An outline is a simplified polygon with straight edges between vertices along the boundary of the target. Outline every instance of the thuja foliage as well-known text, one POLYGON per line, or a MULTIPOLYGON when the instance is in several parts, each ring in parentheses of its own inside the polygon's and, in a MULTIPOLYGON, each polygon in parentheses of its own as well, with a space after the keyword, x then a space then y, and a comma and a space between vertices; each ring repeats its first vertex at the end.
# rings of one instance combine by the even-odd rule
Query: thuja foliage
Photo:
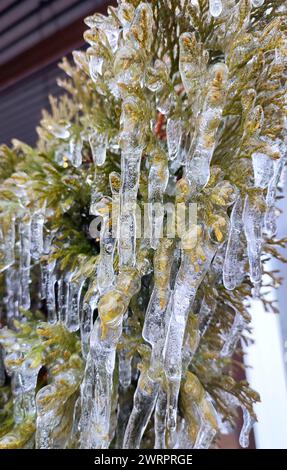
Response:
POLYGON ((11 147, 1 146, 1 334, 0 379, 1 383, 0 448, 181 448, 204 448, 216 445, 219 432, 233 424, 242 409, 244 422, 240 437, 241 446, 247 446, 249 432, 256 418, 252 407, 259 397, 242 377, 239 345, 248 338, 250 317, 247 307, 252 296, 259 296, 267 310, 277 310, 266 296, 266 286, 276 287, 280 281, 277 273, 269 270, 267 260, 273 256, 283 260, 277 250, 285 241, 276 239, 276 193, 286 159, 286 0, 156 0, 148 2, 122 0, 104 16, 96 14, 86 19, 88 50, 74 52, 74 65, 64 59, 61 65, 67 76, 58 83, 68 92, 57 100, 51 97, 51 112, 44 111, 38 130, 39 139, 35 149, 14 139, 11 147), (147 204, 148 233, 137 237, 137 212, 143 213, 147 204), (186 226, 183 219, 191 204, 196 204, 198 218, 186 226), (111 209, 117 213, 112 228, 111 209), (178 229, 171 234, 173 220, 178 229), (185 210, 170 210, 178 205, 185 210))

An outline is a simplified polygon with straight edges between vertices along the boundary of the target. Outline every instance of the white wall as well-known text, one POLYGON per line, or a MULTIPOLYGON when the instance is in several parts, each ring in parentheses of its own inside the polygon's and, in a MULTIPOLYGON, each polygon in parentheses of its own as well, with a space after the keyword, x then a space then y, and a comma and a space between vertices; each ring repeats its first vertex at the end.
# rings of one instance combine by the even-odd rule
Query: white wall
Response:
POLYGON ((258 419, 254 429, 257 449, 287 449, 287 389, 284 364, 280 320, 279 315, 264 312, 261 302, 253 300, 250 311, 252 318, 253 337, 255 341, 254 345, 247 348, 246 352, 245 363, 253 367, 246 370, 251 387, 260 393, 261 397, 261 402, 255 408, 258 419))

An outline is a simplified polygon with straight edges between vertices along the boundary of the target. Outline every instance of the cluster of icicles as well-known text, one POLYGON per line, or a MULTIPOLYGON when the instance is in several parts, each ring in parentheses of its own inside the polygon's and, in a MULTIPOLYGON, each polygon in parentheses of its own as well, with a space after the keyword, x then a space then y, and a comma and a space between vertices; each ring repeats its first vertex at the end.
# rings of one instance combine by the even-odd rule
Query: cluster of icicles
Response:
MULTIPOLYGON (((118 14, 123 24, 120 30, 111 15, 107 18, 97 15, 86 20, 90 28, 85 38, 92 45, 88 51, 90 76, 95 83, 104 72, 105 60, 114 60, 115 77, 109 85, 113 93, 122 100, 121 133, 119 139, 122 172, 110 174, 110 189, 119 212, 117 238, 112 237, 110 220, 112 199, 102 194, 93 194, 91 213, 102 217, 99 258, 93 295, 82 295, 85 279, 70 271, 59 278, 56 261, 45 262, 53 246, 53 234, 45 231, 45 207, 40 207, 31 212, 27 207, 28 192, 23 188, 18 195, 22 202, 21 211, 6 221, 2 231, 2 250, 5 256, 7 322, 21 318, 20 307, 30 309, 31 264, 41 262, 41 297, 46 300, 49 323, 63 322, 70 332, 79 332, 86 366, 75 411, 73 430, 79 434, 80 448, 108 449, 113 437, 111 418, 113 395, 113 378, 118 354, 119 383, 124 394, 136 373, 128 350, 122 349, 117 354, 117 346, 124 330, 131 298, 140 291, 142 276, 154 271, 154 285, 145 316, 142 336, 150 348, 150 366, 139 373, 131 414, 119 407, 118 414, 119 426, 125 424, 121 445, 125 448, 138 448, 150 418, 154 412, 155 448, 166 448, 168 435, 168 447, 177 448, 186 445, 184 420, 178 417, 179 390, 184 379, 182 394, 197 422, 197 432, 192 446, 197 449, 210 447, 218 428, 216 413, 210 398, 194 374, 187 370, 200 341, 200 333, 192 340, 185 337, 186 325, 198 288, 215 259, 222 258, 222 276, 225 289, 232 290, 239 286, 245 276, 244 257, 246 241, 251 280, 258 289, 261 279, 260 258, 264 232, 273 235, 276 189, 285 163, 284 142, 270 142, 281 156, 276 161, 257 153, 253 153, 254 192, 243 199, 235 186, 225 181, 219 182, 212 196, 220 215, 215 224, 213 239, 204 225, 193 225, 180 244, 171 238, 157 238, 157 230, 164 222, 164 212, 153 211, 153 204, 162 203, 165 192, 170 190, 170 174, 183 165, 184 177, 176 184, 176 201, 186 204, 207 187, 212 171, 210 165, 216 142, 216 133, 221 119, 228 79, 228 69, 224 63, 216 63, 210 69, 210 86, 201 107, 196 134, 187 149, 180 118, 169 118, 169 105, 164 95, 158 102, 158 110, 167 117, 167 153, 158 144, 151 153, 147 193, 150 205, 151 238, 136 246, 136 203, 139 184, 141 158, 145 147, 145 135, 150 130, 144 119, 139 120, 139 109, 145 111, 144 98, 139 98, 129 90, 134 86, 143 87, 142 78, 145 72, 150 79, 145 85, 152 93, 160 92, 167 75, 164 62, 157 61, 155 68, 148 70, 144 58, 148 56, 152 42, 153 16, 149 4, 143 2, 135 9, 130 3, 121 3, 118 14), (171 286, 172 260, 176 255, 181 261, 171 286), (226 238, 222 233, 228 217, 222 213, 232 207, 226 238), (114 257, 117 249, 119 256, 119 271, 114 273, 114 257), (148 258, 150 247, 154 250, 153 268, 148 258), (105 39, 105 55, 97 41, 105 39), (121 30, 125 41, 121 48, 119 37, 121 30), (93 323, 93 312, 98 309, 98 318, 93 323), (263 190, 267 188, 267 198, 263 198, 263 190)), ((25 364, 12 370, 14 394, 27 415, 36 414, 36 408, 43 392, 39 391, 35 401, 33 397, 38 371, 25 364)), ((180 36, 180 73, 187 95, 192 91, 192 66, 189 62, 189 44, 194 40, 190 32, 180 36)), ((96 131, 88 137, 97 166, 103 166, 109 138, 96 131)), ((36 447, 46 448, 54 446, 47 437, 52 424, 48 415, 42 416, 39 404, 36 447)), ((243 328, 243 318, 237 313, 222 351, 222 356, 231 355, 243 328)), ((81 166, 81 141, 73 138, 69 145, 72 165, 81 166)), ((248 435, 254 420, 244 408, 244 424, 240 439, 242 446, 248 446, 248 435)), ((221 0, 210 0, 210 13, 215 17, 220 15, 222 8, 221 0)), ((70 138, 69 129, 58 126, 50 130, 60 139, 70 138)), ((203 299, 200 314, 203 318, 211 314, 203 299)), ((83 54, 75 53, 75 59, 83 68, 83 54)), ((257 114, 259 110, 251 106, 248 113, 257 114)), ((252 0, 253 5, 258 6, 264 2, 252 0)))

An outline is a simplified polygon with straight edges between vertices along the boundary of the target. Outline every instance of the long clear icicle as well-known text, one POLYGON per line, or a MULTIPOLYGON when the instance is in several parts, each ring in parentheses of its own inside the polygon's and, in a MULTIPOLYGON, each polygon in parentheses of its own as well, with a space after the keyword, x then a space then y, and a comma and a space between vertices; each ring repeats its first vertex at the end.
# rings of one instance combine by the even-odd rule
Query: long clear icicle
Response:
POLYGON ((111 437, 110 434, 110 420, 112 399, 113 383, 113 375, 115 364, 116 346, 121 335, 122 329, 122 322, 120 321, 116 327, 109 329, 104 338, 102 336, 101 320, 98 318, 95 323, 91 334, 90 345, 90 349, 95 369, 95 378, 94 376, 95 390, 94 399, 89 423, 90 429, 90 434, 88 448, 105 449, 109 447, 111 437))
POLYGON ((96 281, 93 281, 90 285, 84 297, 82 307, 80 311, 80 329, 81 341, 82 353, 85 359, 87 358, 89 351, 90 334, 93 324, 93 315, 98 305, 99 298, 99 294, 96 281))
POLYGON ((8 325, 10 326, 14 319, 18 317, 19 311, 19 296, 21 292, 20 280, 15 261, 16 228, 16 217, 12 215, 13 216, 1 220, 1 272, 5 271, 5 277, 6 295, 4 299, 6 306, 6 316, 8 325))
POLYGON ((175 430, 176 426, 177 409, 182 370, 182 348, 187 319, 195 297, 198 288, 206 272, 215 253, 215 249, 201 238, 202 234, 196 225, 191 234, 191 239, 198 236, 199 240, 196 249, 195 246, 192 250, 183 248, 181 264, 176 279, 173 294, 171 319, 164 349, 165 364, 165 373, 168 380, 168 396, 167 423, 170 430, 175 430), (197 258, 194 252, 195 248, 197 252, 197 258))
POLYGON ((80 441, 80 447, 84 449, 88 447, 89 443, 88 438, 89 440, 90 426, 89 428, 91 410, 93 406, 94 392, 95 372, 94 367, 94 363, 92 357, 90 353, 88 353, 83 380, 81 384, 80 391, 81 412, 80 417, 79 423, 80 441))
POLYGON ((113 263, 115 244, 115 238, 113 238, 112 227, 112 200, 106 197, 101 199, 93 208, 93 213, 102 217, 100 236, 100 257, 97 268, 97 276, 98 288, 100 295, 101 295, 114 284, 114 272, 113 263))
POLYGON ((244 230, 247 242, 247 248, 250 271, 250 279, 254 284, 256 291, 260 287, 262 271, 261 264, 261 255, 263 240, 262 232, 263 232, 264 217, 266 208, 263 196, 260 190, 255 189, 253 194, 246 196, 244 206, 243 214, 244 230))
POLYGON ((30 309, 30 268, 31 256, 30 252, 31 242, 31 218, 29 214, 25 214, 22 218, 19 224, 20 248, 20 273, 21 295, 21 306, 26 309, 30 309))
MULTIPOLYGON (((109 433, 112 395, 113 389, 113 376, 115 364, 115 357, 117 344, 122 333, 123 316, 127 310, 130 300, 140 289, 140 273, 141 269, 131 268, 126 268, 121 271, 117 277, 114 289, 110 290, 101 297, 98 307, 99 316, 95 323, 91 334, 90 343, 90 349, 96 373, 94 395, 95 399, 91 414, 90 427, 91 425, 91 437, 88 444, 88 448, 108 448, 111 438, 109 433)), ((145 265, 144 258, 141 262, 145 265)), ((140 254, 144 257, 144 251, 140 254)))
POLYGON ((244 448, 247 448, 249 445, 249 438, 251 430, 255 423, 255 420, 251 415, 247 409, 248 408, 242 407, 243 415, 243 425, 240 433, 239 440, 240 445, 244 448))
POLYGON ((57 280, 56 273, 56 261, 54 260, 47 264, 45 276, 46 299, 47 308, 48 312, 48 323, 56 323, 57 321, 56 300, 56 296, 55 289, 57 280))
POLYGON ((148 183, 148 203, 149 227, 151 235, 150 239, 151 247, 155 250, 162 235, 163 222, 164 216, 163 195, 168 183, 169 173, 166 156, 161 150, 156 151, 152 154, 151 165, 149 172, 148 183))
POLYGON ((134 266, 136 261, 136 257, 135 253, 136 249, 136 201, 139 182, 139 176, 142 148, 134 148, 130 147, 122 151, 122 185, 120 193, 120 214, 119 241, 118 239, 119 250, 120 266, 134 266))
MULTIPOLYGON (((122 329, 122 322, 120 321, 115 327, 105 330, 102 329, 101 319, 99 316, 93 326, 90 336, 90 352, 88 353, 84 383, 81 390, 82 402, 81 427, 81 444, 82 448, 108 448, 110 440, 109 432, 113 383, 113 374, 115 363, 116 346, 121 335, 122 329), (91 387, 94 383, 94 389, 91 387)), ((113 239, 111 213, 112 210, 110 198, 104 198, 93 206, 93 213, 102 217, 100 240, 100 259, 98 264, 97 277, 97 284, 99 295, 102 295, 113 287, 114 279, 113 258, 114 254, 115 238, 113 239)), ((92 314, 90 302, 84 305, 85 314, 89 312, 87 320, 89 322, 92 314)))
POLYGON ((264 223, 264 230, 267 236, 271 237, 275 235, 276 231, 276 220, 275 207, 277 188, 283 171, 287 160, 287 153, 284 148, 283 150, 280 149, 281 156, 280 156, 279 160, 273 162, 274 168, 273 175, 268 185, 266 200, 267 211, 266 211, 264 223))
POLYGON ((210 175, 210 165, 216 143, 216 134, 221 120, 225 97, 228 74, 228 69, 226 65, 222 63, 218 63, 212 66, 210 73, 210 80, 209 85, 201 113, 199 117, 198 130, 197 134, 194 136, 186 163, 186 176, 190 184, 193 191, 197 191, 203 188, 208 182, 210 175))
POLYGON ((155 285, 149 303, 145 317, 143 329, 143 337, 152 347, 150 366, 146 371, 142 371, 134 397, 134 406, 128 422, 124 439, 124 448, 138 448, 146 426, 153 411, 157 398, 160 385, 159 371, 163 369, 162 356, 163 350, 169 318, 170 280, 171 260, 172 254, 173 240, 162 238, 154 255, 154 267, 155 285))
POLYGON ((104 165, 106 160, 107 144, 107 136, 103 134, 101 134, 97 131, 95 131, 89 136, 89 141, 92 153, 93 160, 96 165, 100 167, 104 165))
POLYGON ((69 142, 70 157, 72 165, 77 168, 81 166, 82 162, 82 153, 83 143, 82 139, 80 135, 74 135, 76 136, 72 136, 69 142))
POLYGON ((157 398, 159 386, 159 382, 155 382, 148 374, 141 374, 137 386, 137 390, 134 396, 133 403, 133 409, 129 419, 124 438, 123 448, 127 449, 132 448, 139 448, 142 437, 151 416, 157 398))
MULTIPOLYGON (((129 353, 128 343, 126 348, 124 340, 124 346, 121 350, 118 355, 118 360, 119 380, 119 384, 124 390, 128 388, 131 384, 132 376, 132 357, 129 353)), ((125 315, 123 322, 123 335, 128 335, 129 331, 128 324, 128 315, 125 315)))
POLYGON ((230 225, 227 245, 223 267, 223 282, 226 289, 231 290, 235 289, 242 281, 244 276, 244 266, 245 262, 244 257, 244 249, 241 237, 244 229, 242 217, 243 213, 243 205, 241 197, 238 197, 232 209, 230 220, 230 225))
POLYGON ((21 292, 21 287, 19 273, 17 267, 11 266, 5 273, 6 296, 5 300, 7 313, 7 323, 10 327, 13 325, 13 320, 19 317, 19 311, 21 292))
POLYGON ((245 324, 245 320, 241 314, 239 313, 241 312, 236 311, 235 314, 233 323, 230 330, 227 335, 222 349, 220 354, 224 357, 228 357, 228 356, 232 355, 237 345, 242 333, 245 324))
POLYGON ((66 317, 65 322, 67 329, 72 332, 79 330, 80 326, 80 308, 82 297, 82 293, 83 289, 86 279, 82 276, 76 280, 73 279, 73 274, 69 282, 68 293, 68 304, 66 317))
POLYGON ((33 213, 31 221, 31 255, 33 259, 37 260, 40 258, 43 253, 44 245, 43 233, 45 217, 44 216, 43 210, 38 210, 33 213))
POLYGON ((117 83, 124 86, 121 92, 123 100, 122 104, 120 145, 121 149, 121 169, 122 183, 120 193, 120 224, 118 245, 120 266, 135 266, 136 260, 135 252, 136 244, 136 205, 139 181, 141 157, 145 144, 147 121, 144 113, 145 101, 132 92, 133 87, 142 86, 145 63, 139 57, 144 57, 151 50, 154 23, 152 9, 148 3, 140 3, 136 9, 130 31, 130 47, 118 50, 114 69, 117 74, 117 83), (133 56, 134 61, 128 59, 126 54, 133 56))

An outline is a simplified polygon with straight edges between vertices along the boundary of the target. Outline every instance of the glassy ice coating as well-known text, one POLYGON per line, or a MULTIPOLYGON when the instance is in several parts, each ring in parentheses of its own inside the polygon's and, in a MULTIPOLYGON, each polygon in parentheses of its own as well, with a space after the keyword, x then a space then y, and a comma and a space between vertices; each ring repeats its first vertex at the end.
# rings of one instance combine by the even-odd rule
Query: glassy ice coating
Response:
POLYGON ((262 6, 265 0, 251 0, 252 2, 252 4, 255 8, 258 7, 262 6))
POLYGON ((0 405, 0 449, 14 448, 63 449, 106 449, 110 448, 203 449, 215 446, 223 422, 232 424, 239 408, 243 414, 243 425, 239 440, 241 446, 248 447, 249 434, 256 419, 253 406, 260 398, 245 381, 236 381, 234 355, 249 328, 250 317, 246 306, 255 293, 269 309, 277 310, 265 297, 266 278, 270 289, 281 284, 277 272, 268 272, 266 258, 283 256, 276 249, 286 243, 276 237, 277 200, 286 162, 286 1, 266 2, 260 0, 156 1, 125 0, 108 9, 107 15, 96 13, 85 19, 87 50, 73 51, 74 64, 64 59, 60 66, 67 75, 57 82, 67 93, 50 100, 50 111, 45 111, 37 129, 39 139, 35 149, 18 140, 0 147, 0 405))
POLYGON ((209 0, 209 7, 210 13, 213 17, 217 17, 221 14, 223 6, 222 5, 222 1, 220 0, 209 0))

